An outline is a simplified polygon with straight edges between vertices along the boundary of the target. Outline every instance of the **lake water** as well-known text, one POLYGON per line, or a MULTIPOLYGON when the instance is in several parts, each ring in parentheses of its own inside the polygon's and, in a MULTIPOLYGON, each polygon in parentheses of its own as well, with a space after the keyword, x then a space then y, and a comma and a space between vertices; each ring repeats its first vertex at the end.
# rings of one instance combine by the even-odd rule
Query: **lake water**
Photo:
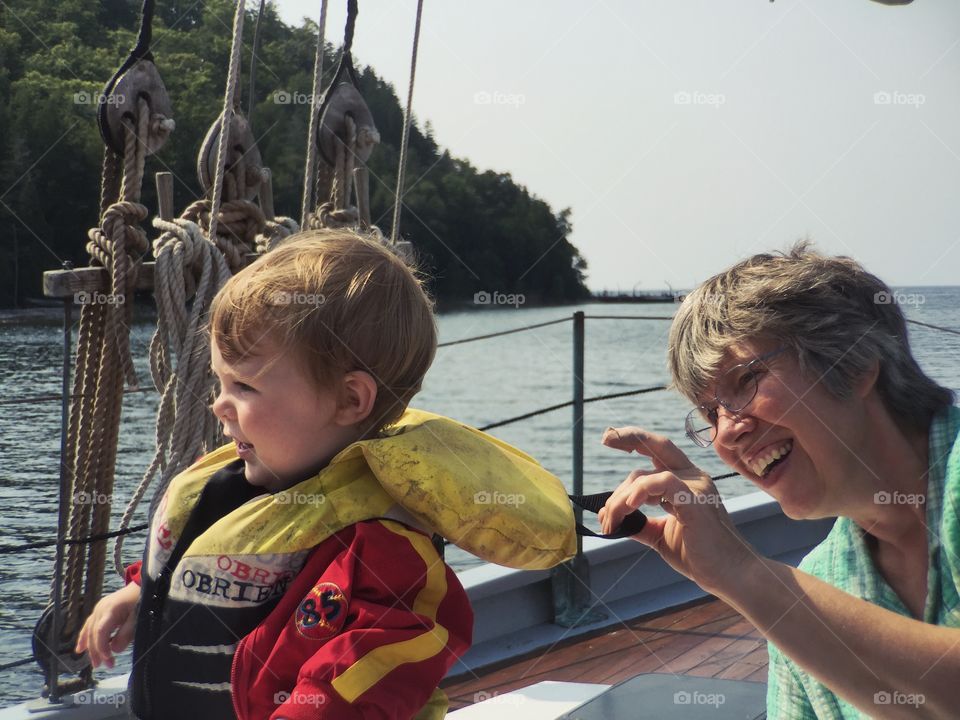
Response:
MULTIPOLYGON (((414 405, 480 426, 569 400, 572 396, 572 322, 566 322, 519 333, 441 349, 414 405)), ((60 417, 58 401, 32 404, 0 404, 0 545, 16 545, 56 537, 60 417)), ((585 414, 585 486, 588 492, 613 488, 633 467, 644 467, 642 460, 600 447, 599 438, 608 425, 638 424, 671 437, 701 466, 715 475, 726 471, 710 450, 695 447, 682 436, 687 403, 673 392, 663 391, 587 404, 585 414)), ((666 347, 669 320, 588 319, 586 323, 585 394, 590 397, 667 384, 666 347)), ((53 551, 49 548, 4 556, 0 571, 0 664, 31 656, 30 635, 50 592, 53 551)), ((60 392, 61 332, 56 323, 0 324, 0 401, 60 392)), ((572 316, 577 309, 589 315, 672 316, 675 304, 627 305, 593 305, 448 312, 439 318, 441 343, 572 316)), ((152 455, 156 393, 126 395, 117 460, 115 523, 152 455)), ((490 431, 535 456, 570 487, 572 458, 571 437, 572 409, 565 408, 490 431)), ((921 366, 936 380, 960 393, 960 337, 911 324, 911 341, 921 366)), ((945 288, 903 288, 900 292, 920 302, 903 306, 909 319, 960 329, 960 287, 945 288)), ((37 696, 43 682, 35 665, 0 672, 0 707, 37 696)), ((149 382, 146 359, 151 327, 146 321, 135 327, 132 342, 142 383, 149 382)), ((753 486, 739 477, 720 482, 721 491, 727 498, 753 490, 753 486)), ((124 552, 128 562, 138 558, 142 548, 142 533, 127 539, 124 552)), ((457 570, 478 562, 453 547, 447 557, 457 570)), ((119 580, 110 576, 107 589, 119 587, 119 580)), ((116 672, 130 669, 122 660, 116 672)), ((144 503, 136 523, 143 522, 144 503)))

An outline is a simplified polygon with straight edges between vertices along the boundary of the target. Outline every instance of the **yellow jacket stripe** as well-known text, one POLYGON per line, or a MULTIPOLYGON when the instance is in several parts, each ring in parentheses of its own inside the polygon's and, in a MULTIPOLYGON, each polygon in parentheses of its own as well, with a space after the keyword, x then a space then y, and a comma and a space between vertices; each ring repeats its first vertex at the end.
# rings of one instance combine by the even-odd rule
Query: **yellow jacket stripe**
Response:
POLYGON ((415 638, 378 647, 360 659, 332 682, 332 686, 346 701, 353 703, 365 692, 377 684, 389 673, 400 665, 411 662, 419 662, 437 654, 445 649, 448 638, 447 629, 435 623, 439 604, 447 594, 446 570, 443 561, 439 559, 429 539, 394 522, 380 521, 386 528, 406 539, 414 548, 424 561, 426 581, 416 597, 413 608, 414 612, 424 615, 434 622, 434 627, 415 638))

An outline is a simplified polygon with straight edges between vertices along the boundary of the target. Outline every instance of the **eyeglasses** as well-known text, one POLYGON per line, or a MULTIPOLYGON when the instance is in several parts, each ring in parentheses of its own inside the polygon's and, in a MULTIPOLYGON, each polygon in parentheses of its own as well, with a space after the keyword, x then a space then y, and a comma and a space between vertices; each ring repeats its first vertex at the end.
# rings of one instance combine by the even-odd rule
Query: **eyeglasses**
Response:
POLYGON ((700 447, 709 447, 716 438, 718 423, 718 409, 721 405, 730 413, 739 413, 751 403, 758 391, 758 381, 763 369, 763 363, 783 352, 787 348, 779 348, 745 363, 734 365, 725 372, 716 383, 717 393, 712 403, 702 405, 690 411, 685 420, 685 431, 690 440, 700 447))

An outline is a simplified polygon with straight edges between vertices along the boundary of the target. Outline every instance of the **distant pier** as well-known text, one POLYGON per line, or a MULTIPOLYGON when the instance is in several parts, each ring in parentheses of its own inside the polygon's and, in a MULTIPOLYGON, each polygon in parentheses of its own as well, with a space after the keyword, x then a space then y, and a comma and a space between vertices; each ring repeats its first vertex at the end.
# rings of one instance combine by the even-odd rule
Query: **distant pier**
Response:
POLYGON ((599 291, 591 293, 591 298, 594 302, 611 303, 681 303, 686 294, 678 292, 664 291, 660 292, 644 291, 624 292, 599 291))

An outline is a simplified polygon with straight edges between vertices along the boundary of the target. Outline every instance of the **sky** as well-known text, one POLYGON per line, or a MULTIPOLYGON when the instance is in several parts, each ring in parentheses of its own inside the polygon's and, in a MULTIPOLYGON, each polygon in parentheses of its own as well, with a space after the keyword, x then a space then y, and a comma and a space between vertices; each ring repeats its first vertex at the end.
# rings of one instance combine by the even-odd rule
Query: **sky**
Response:
MULTIPOLYGON (((690 288, 752 253, 783 249, 796 239, 809 236, 823 252, 853 256, 891 285, 960 285, 960 4, 953 0, 921 0, 896 8, 865 0, 673 0, 669 2, 600 0, 424 0, 413 112, 421 126, 429 119, 438 144, 480 168, 505 172, 557 209, 572 207, 573 241, 588 262, 588 284, 594 290, 690 288)), ((406 99, 416 0, 360 0, 354 43, 355 63, 372 67, 406 99)), ((319 18, 320 0, 276 0, 277 11, 288 24, 319 18)), ((326 37, 337 45, 342 41, 346 2, 330 1, 326 37)))

